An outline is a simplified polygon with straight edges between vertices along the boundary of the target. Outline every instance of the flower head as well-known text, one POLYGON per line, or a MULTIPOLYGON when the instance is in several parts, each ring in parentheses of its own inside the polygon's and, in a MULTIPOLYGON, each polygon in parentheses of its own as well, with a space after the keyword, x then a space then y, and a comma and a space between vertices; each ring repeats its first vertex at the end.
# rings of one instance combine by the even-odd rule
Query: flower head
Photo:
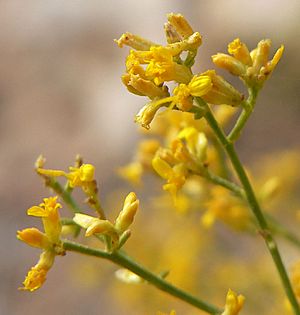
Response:
POLYGON ((284 49, 283 45, 277 50, 273 58, 268 62, 271 44, 271 40, 269 39, 261 40, 255 49, 249 52, 248 48, 238 37, 228 45, 228 51, 230 55, 217 53, 217 54, 212 56, 213 62, 218 66, 227 70, 233 74, 238 76, 249 86, 255 87, 259 89, 263 86, 264 82, 269 78, 282 56, 284 49))
POLYGON ((31 246, 39 248, 43 250, 40 256, 38 263, 30 269, 23 283, 24 287, 20 289, 33 291, 41 287, 44 282, 45 282, 47 273, 52 266, 56 255, 64 255, 64 250, 60 238, 62 228, 61 225, 58 210, 62 206, 57 201, 57 197, 50 197, 48 198, 44 198, 44 202, 38 206, 34 206, 28 209, 27 214, 41 218, 44 226, 44 233, 35 228, 28 228, 17 232, 17 238, 31 246))

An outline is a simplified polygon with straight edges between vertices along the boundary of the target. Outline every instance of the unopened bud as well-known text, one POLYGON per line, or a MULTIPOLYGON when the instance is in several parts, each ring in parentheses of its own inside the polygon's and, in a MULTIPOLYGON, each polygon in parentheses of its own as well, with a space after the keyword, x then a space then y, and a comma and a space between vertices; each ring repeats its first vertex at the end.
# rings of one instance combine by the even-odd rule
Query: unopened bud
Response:
POLYGON ((123 232, 129 228, 129 227, 132 223, 134 219, 134 217, 138 209, 139 203, 139 201, 136 196, 135 193, 131 192, 132 193, 129 193, 125 199, 122 211, 120 213, 117 218, 115 223, 115 227, 119 232, 123 232))

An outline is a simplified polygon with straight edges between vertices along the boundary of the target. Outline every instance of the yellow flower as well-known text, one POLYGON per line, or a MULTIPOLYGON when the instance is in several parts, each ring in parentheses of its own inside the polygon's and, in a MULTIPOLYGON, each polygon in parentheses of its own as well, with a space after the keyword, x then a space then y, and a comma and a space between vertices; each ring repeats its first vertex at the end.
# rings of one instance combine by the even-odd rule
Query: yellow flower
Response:
POLYGON ((174 89, 173 93, 174 95, 172 104, 176 105, 180 110, 185 111, 189 111, 193 105, 193 101, 192 96, 197 97, 201 97, 206 94, 211 90, 212 86, 212 82, 209 76, 203 75, 195 75, 192 79, 188 84, 180 84, 174 89))
POLYGON ((183 65, 178 64, 174 62, 173 57, 174 51, 167 47, 160 46, 156 47, 155 46, 150 48, 152 55, 148 65, 146 69, 146 76, 150 79, 157 85, 159 85, 166 81, 173 81, 187 83, 190 81, 192 75, 189 69, 183 65))
POLYGON ((72 187, 79 186, 83 186, 90 183, 94 181, 95 168, 93 165, 89 164, 84 164, 79 167, 70 167, 70 173, 66 174, 67 179, 68 178, 70 186, 72 187))
POLYGON ((199 132, 196 128, 192 127, 187 127, 183 129, 182 129, 178 135, 178 139, 185 140, 186 144, 187 147, 190 153, 195 156, 197 161, 202 163, 206 160, 206 156, 208 143, 207 139, 204 133, 203 132, 199 132))
POLYGON ((209 76, 205 75, 195 75, 188 84, 180 83, 173 91, 173 95, 168 97, 155 100, 145 105, 139 112, 136 116, 136 122, 140 123, 143 128, 149 129, 150 125, 156 114, 161 107, 168 106, 171 108, 175 106, 179 109, 183 111, 188 111, 192 108, 193 104, 193 97, 200 97, 206 95, 211 89, 213 85, 209 76))
POLYGON ((188 171, 186 167, 183 163, 177 164, 176 165, 172 167, 165 161, 158 156, 155 156, 152 161, 152 165, 155 171, 163 178, 167 180, 167 185, 166 183, 163 187, 164 190, 168 191, 171 195, 173 199, 175 204, 176 204, 177 198, 177 193, 180 188, 184 185, 188 171))
POLYGON ((237 296, 237 294, 233 291, 229 289, 228 294, 227 292, 226 300, 225 309, 222 315, 238 315, 243 306, 245 300, 244 296, 241 295, 237 296))
POLYGON ((88 185, 94 182, 95 167, 93 165, 89 164, 83 164, 79 167, 69 167, 70 172, 68 173, 65 172, 60 170, 55 170, 49 169, 37 168, 37 171, 39 174, 51 177, 58 177, 63 176, 67 178, 69 183, 70 187, 75 188, 73 187, 79 186, 83 187, 88 185))
POLYGON ((24 287, 20 289, 33 291, 41 287, 45 280, 47 273, 52 266, 56 255, 64 255, 64 250, 60 238, 62 227, 61 228, 60 218, 58 210, 62 206, 57 201, 57 197, 51 197, 43 199, 45 201, 38 206, 34 206, 28 209, 27 214, 30 215, 42 218, 45 234, 35 228, 28 228, 17 232, 17 238, 31 246, 43 249, 43 251, 37 264, 30 269, 23 283, 24 287))

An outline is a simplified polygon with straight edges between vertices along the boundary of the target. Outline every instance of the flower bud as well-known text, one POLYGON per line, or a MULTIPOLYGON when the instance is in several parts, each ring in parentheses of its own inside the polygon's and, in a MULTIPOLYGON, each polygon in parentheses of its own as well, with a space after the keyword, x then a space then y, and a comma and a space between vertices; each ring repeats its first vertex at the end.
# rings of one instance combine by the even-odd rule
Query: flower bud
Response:
POLYGON ((129 193, 125 199, 122 211, 119 214, 117 218, 115 223, 115 227, 118 231, 122 233, 129 228, 129 227, 132 223, 135 215, 138 209, 139 203, 139 201, 136 196, 135 193, 131 192, 132 193, 129 193))

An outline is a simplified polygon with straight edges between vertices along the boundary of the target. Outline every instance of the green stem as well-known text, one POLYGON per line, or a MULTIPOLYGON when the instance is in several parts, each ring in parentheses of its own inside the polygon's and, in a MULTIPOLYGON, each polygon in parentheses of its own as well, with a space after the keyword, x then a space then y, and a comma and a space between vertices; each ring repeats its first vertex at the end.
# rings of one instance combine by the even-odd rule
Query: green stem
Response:
MULTIPOLYGON (((287 296, 296 315, 300 315, 300 310, 299 305, 295 296, 286 270, 284 265, 275 240, 272 235, 267 222, 258 202, 248 178, 236 152, 233 144, 226 137, 212 113, 208 105, 207 105, 207 110, 204 116, 210 126, 223 146, 243 187, 249 206, 257 220, 259 226, 261 230, 261 234, 264 238, 268 249, 272 257, 282 282, 287 296)), ((203 100, 201 100, 199 104, 203 104, 203 100)))
POLYGON ((245 194, 243 189, 234 183, 209 171, 207 168, 206 170, 202 176, 203 176, 213 183, 217 185, 221 186, 231 191, 235 194, 242 198, 245 198, 245 194))
POLYGON ((106 259, 131 271, 156 287, 162 291, 166 292, 173 296, 178 298, 194 306, 199 309, 211 314, 215 315, 219 315, 222 311, 222 310, 213 305, 210 304, 203 301, 176 287, 161 277, 153 273, 142 266, 123 253, 118 251, 111 253, 106 252, 102 250, 91 248, 80 244, 65 240, 63 243, 65 250, 67 250, 106 259))
POLYGON ((244 103, 244 107, 236 123, 231 131, 228 136, 228 141, 232 142, 236 141, 239 137, 241 133, 242 130, 253 111, 257 96, 257 92, 254 88, 250 88, 248 89, 249 95, 248 99, 244 103))
POLYGON ((46 186, 50 187, 54 192, 58 194, 69 207, 73 212, 78 213, 76 212, 81 212, 81 210, 75 201, 72 197, 70 192, 68 189, 64 189, 61 184, 54 179, 52 178, 47 178, 46 181, 46 186))

